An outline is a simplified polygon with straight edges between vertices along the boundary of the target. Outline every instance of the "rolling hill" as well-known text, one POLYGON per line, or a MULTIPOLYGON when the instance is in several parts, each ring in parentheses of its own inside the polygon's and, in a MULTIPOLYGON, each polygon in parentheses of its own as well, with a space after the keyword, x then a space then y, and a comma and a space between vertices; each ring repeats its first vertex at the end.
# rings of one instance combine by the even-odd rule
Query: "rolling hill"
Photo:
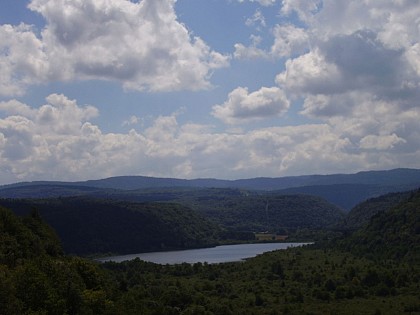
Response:
POLYGON ((37 209, 46 222, 56 230, 62 241, 65 252, 83 255, 112 252, 121 254, 161 250, 209 246, 225 239, 254 240, 253 232, 269 231, 275 233, 281 231, 293 231, 300 228, 320 229, 340 222, 345 215, 339 208, 316 196, 296 195, 262 195, 238 189, 183 189, 153 190, 136 192, 128 191, 124 194, 119 191, 113 194, 109 192, 105 195, 51 198, 47 199, 0 199, 0 205, 12 209, 17 215, 25 215, 32 209, 37 209))
POLYGON ((384 171, 367 171, 354 174, 312 175, 271 178, 257 178, 233 180, 205 179, 190 179, 160 178, 140 176, 123 176, 77 182, 66 182, 48 181, 26 182, 0 186, 0 198, 40 198, 66 196, 73 196, 94 194, 100 191, 111 192, 115 190, 120 191, 171 188, 233 188, 257 191, 275 192, 281 194, 307 194, 321 197, 347 211, 359 203, 367 199, 391 192, 396 192, 410 190, 420 187, 420 170, 414 169, 396 169, 384 171))
MULTIPOLYGON (((420 312, 418 293, 420 242, 420 191, 414 191, 397 206, 373 216, 369 223, 350 236, 342 237, 335 243, 331 242, 266 253, 241 263, 160 265, 146 262, 137 259, 120 263, 99 264, 79 257, 63 255, 54 232, 41 219, 38 212, 32 209, 29 216, 17 217, 10 211, 0 206, 0 309, 2 314, 169 314, 275 314, 279 313, 296 314, 416 314, 420 312)), ((70 209, 87 207, 84 211, 91 212, 90 206, 102 205, 105 209, 109 208, 105 201, 96 202, 91 200, 85 204, 84 198, 62 198, 62 200, 43 200, 39 205, 64 203, 73 205, 70 209)), ((118 203, 119 211, 130 207, 131 203, 118 203)))
POLYGON ((123 254, 168 249, 176 249, 208 246, 215 243, 219 228, 192 210, 178 204, 164 203, 137 203, 78 197, 67 198, 28 200, 0 200, 1 205, 12 210, 19 215, 26 215, 33 209, 37 209, 44 220, 55 229, 61 240, 65 253, 83 255, 103 253, 114 253, 123 254))
POLYGON ((349 212, 341 225, 342 228, 347 229, 357 229, 367 225, 372 217, 379 213, 388 211, 402 202, 407 200, 411 195, 413 191, 404 191, 406 192, 401 192, 385 194, 375 198, 371 198, 361 203, 356 206, 349 212))
MULTIPOLYGON (((358 230, 351 236, 341 241, 341 247, 354 253, 377 259, 394 259, 398 261, 405 260, 418 263, 420 256, 420 190, 410 192, 410 195, 398 204, 386 211, 381 211, 372 217, 367 225, 358 230)), ((391 200, 391 203, 395 203, 395 196, 389 196, 382 199, 384 205, 386 205, 386 199, 391 200)))
POLYGON ((318 196, 300 195, 260 194, 238 189, 215 189, 204 189, 178 195, 173 201, 189 207, 193 209, 222 226, 228 229, 251 231, 270 231, 275 232, 280 229, 317 228, 324 228, 337 222, 344 217, 344 213, 337 207, 318 196))

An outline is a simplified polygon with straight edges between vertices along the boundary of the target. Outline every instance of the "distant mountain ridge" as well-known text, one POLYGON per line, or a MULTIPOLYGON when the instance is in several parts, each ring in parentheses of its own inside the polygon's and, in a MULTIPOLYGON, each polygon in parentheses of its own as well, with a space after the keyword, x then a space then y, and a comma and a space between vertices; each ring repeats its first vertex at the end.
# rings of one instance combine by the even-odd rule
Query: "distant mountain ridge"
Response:
POLYGON ((167 178, 140 176, 116 176, 103 179, 71 182, 59 181, 43 181, 23 182, 0 186, 1 189, 35 185, 57 185, 86 186, 90 187, 129 190, 148 188, 169 187, 192 187, 215 188, 239 188, 255 190, 278 190, 295 187, 325 185, 348 184, 381 185, 404 185, 412 183, 420 183, 420 169, 399 168, 397 169, 377 171, 364 171, 352 174, 310 175, 291 176, 281 177, 261 177, 245 179, 227 180, 208 178, 189 179, 167 178))
POLYGON ((273 191, 284 194, 307 194, 322 197, 348 211, 357 204, 369 198, 376 197, 382 194, 420 188, 420 169, 397 168, 399 169, 376 171, 365 171, 352 174, 313 175, 292 176, 272 178, 266 177, 232 180, 210 179, 187 179, 163 178, 140 176, 120 176, 101 179, 75 182, 43 181, 25 182, 8 185, 0 186, 0 197, 7 198, 27 198, 52 197, 90 194, 92 191, 105 189, 110 190, 130 190, 155 189, 173 187, 206 188, 231 188, 264 191, 273 191), (53 185, 56 189, 50 189, 53 185))

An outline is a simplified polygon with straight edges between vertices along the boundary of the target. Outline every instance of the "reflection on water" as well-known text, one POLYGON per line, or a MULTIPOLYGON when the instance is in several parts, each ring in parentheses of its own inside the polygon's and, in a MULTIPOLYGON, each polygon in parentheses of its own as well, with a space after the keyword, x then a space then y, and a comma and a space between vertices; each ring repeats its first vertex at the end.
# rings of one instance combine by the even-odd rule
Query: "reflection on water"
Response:
POLYGON ((304 245, 309 243, 259 243, 255 244, 225 245, 211 248, 207 248, 187 250, 176 251, 158 252, 144 253, 128 255, 108 257, 98 260, 102 262, 108 261, 120 262, 137 258, 146 261, 162 264, 196 263, 198 262, 217 263, 240 261, 244 259, 253 257, 266 252, 304 245))

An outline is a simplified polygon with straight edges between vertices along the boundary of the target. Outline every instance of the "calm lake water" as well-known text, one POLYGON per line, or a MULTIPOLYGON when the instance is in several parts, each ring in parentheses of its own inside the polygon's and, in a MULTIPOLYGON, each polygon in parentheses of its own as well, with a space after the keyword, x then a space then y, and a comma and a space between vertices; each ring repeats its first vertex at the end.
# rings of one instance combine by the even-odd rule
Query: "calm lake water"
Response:
POLYGON ((107 257, 98 260, 101 262, 111 261, 116 262, 120 262, 137 258, 146 261, 162 264, 172 264, 205 262, 209 263, 218 263, 239 261, 256 256, 263 253, 271 251, 285 249, 291 247, 302 246, 310 243, 260 243, 256 244, 225 245, 209 248, 176 251, 158 252, 145 253, 128 255, 107 257))

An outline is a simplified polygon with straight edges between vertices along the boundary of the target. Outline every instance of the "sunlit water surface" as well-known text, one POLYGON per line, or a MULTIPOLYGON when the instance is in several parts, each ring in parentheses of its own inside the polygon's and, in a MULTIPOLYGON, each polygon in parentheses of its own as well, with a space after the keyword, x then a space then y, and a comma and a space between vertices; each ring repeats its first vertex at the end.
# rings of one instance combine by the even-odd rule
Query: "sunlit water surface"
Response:
POLYGON ((161 264, 172 264, 206 262, 210 264, 214 263, 233 262, 251 258, 263 253, 272 251, 285 249, 291 247, 302 246, 310 243, 258 243, 256 244, 226 245, 209 248, 176 251, 156 252, 145 253, 107 257, 98 260, 104 262, 108 261, 119 262, 130 260, 138 258, 145 261, 161 264))

